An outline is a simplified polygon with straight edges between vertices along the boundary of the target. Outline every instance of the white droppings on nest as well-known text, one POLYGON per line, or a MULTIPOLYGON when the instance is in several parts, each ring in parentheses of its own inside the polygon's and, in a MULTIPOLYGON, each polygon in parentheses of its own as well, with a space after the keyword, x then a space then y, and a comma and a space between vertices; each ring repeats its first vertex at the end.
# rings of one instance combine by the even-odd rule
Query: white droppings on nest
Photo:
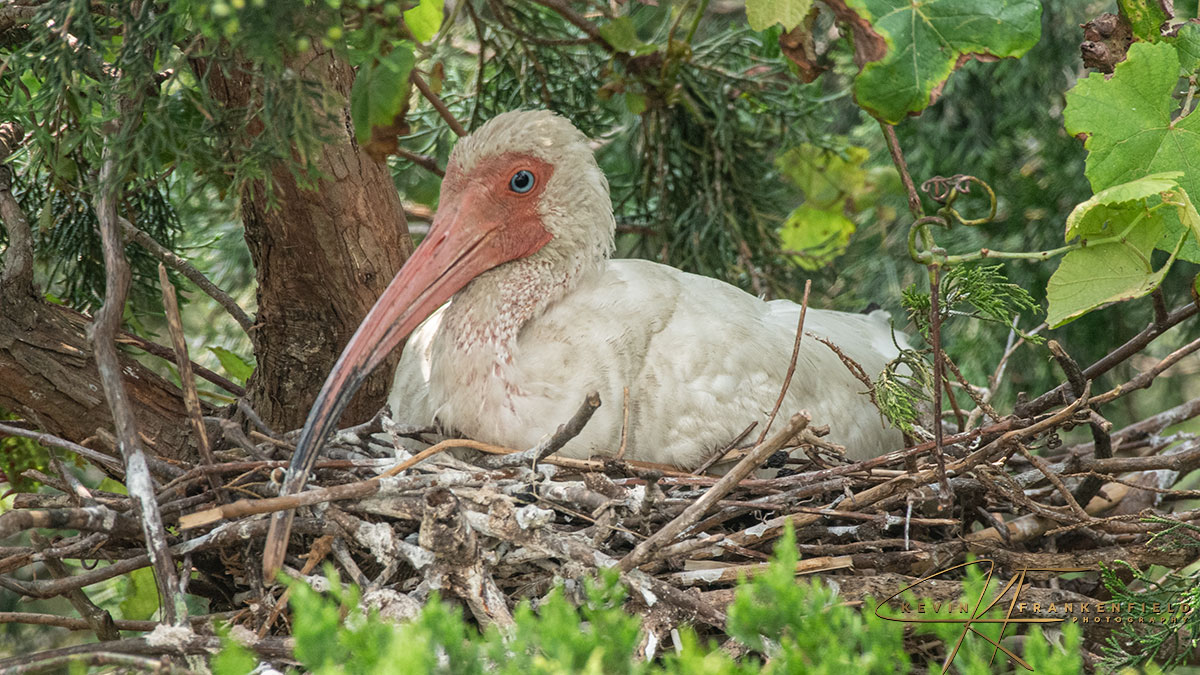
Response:
POLYGON ((553 511, 540 508, 534 505, 528 505, 515 511, 514 515, 518 526, 525 530, 535 529, 539 529, 554 521, 555 515, 553 511))
POLYGON ((331 587, 329 581, 326 577, 320 575, 304 576, 304 581, 308 584, 311 589, 319 593, 324 593, 329 591, 331 587))
POLYGON ((159 647, 183 648, 196 634, 187 626, 173 626, 165 624, 159 624, 156 628, 145 636, 146 643, 150 646, 159 647))
POLYGON ((460 485, 470 480, 471 476, 465 472, 454 470, 445 470, 438 473, 435 480, 435 485, 443 487, 451 487, 460 485))
POLYGON ((767 528, 767 523, 761 523, 745 530, 746 534, 753 537, 761 537, 767 528))
MULTIPOLYGON (((102 524, 104 531, 111 531, 115 526, 117 513, 111 509, 103 508, 102 511, 103 515, 102 524)), ((94 507, 87 507, 90 509, 94 507)))
POLYGON ((903 517, 892 514, 887 514, 884 523, 884 528, 905 524, 908 519, 903 517))
POLYGON ((239 644, 248 647, 256 643, 258 639, 255 633, 243 625, 239 624, 234 624, 229 631, 229 637, 239 644))
POLYGON ((640 591, 643 601, 647 607, 653 607, 658 601, 657 596, 651 591, 645 588, 641 588, 640 591))
POLYGON ((395 539, 393 531, 389 525, 383 522, 377 523, 362 522, 359 526, 357 536, 358 541, 366 545, 377 561, 384 561, 392 559, 395 548, 395 539))
POLYGON ((369 608, 378 610, 381 617, 397 623, 410 621, 416 618, 421 610, 421 604, 409 596, 390 589, 378 589, 367 592, 363 597, 362 603, 369 608))
MULTIPOLYGON (((835 536, 851 536, 856 534, 860 526, 856 525, 852 526, 832 526, 828 527, 828 531, 835 536)), ((902 522, 902 520, 898 518, 898 522, 902 522)))
POLYGON ((657 651, 658 641, 657 635, 653 631, 649 631, 647 637, 647 642, 645 648, 645 657, 648 661, 653 659, 657 651))
POLYGON ((639 512, 643 510, 644 505, 646 498, 646 485, 637 485, 627 490, 626 502, 632 512, 639 512))

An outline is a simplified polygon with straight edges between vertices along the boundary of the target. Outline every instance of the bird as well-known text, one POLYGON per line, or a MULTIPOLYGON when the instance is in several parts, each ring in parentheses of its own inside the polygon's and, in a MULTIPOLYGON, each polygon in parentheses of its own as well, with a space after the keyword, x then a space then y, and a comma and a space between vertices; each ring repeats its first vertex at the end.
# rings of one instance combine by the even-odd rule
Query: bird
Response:
MULTIPOLYGON (((581 431, 557 452, 562 457, 614 455, 624 435, 627 458, 692 469, 737 439, 751 423, 765 424, 779 398, 792 358, 802 306, 787 300, 766 301, 725 282, 645 260, 613 259, 615 220, 607 179, 595 160, 588 138, 567 119, 545 109, 500 113, 457 142, 448 161, 431 230, 370 310, 331 371, 311 409, 280 493, 299 492, 322 444, 362 381, 407 337, 388 400, 394 415, 408 423, 438 426, 473 439, 510 448, 531 448, 567 421, 591 391, 604 402, 581 431)), ((786 416, 805 408, 815 423, 829 425, 828 441, 845 446, 848 459, 870 458, 902 446, 902 433, 884 420, 861 381, 853 375, 838 353, 819 340, 801 339, 793 375, 779 410, 786 416)), ((879 373, 906 345, 883 311, 862 314, 806 308, 803 331, 826 339, 869 373, 879 373)), ((274 513, 264 556, 264 571, 269 579, 281 565, 292 513, 274 513)))

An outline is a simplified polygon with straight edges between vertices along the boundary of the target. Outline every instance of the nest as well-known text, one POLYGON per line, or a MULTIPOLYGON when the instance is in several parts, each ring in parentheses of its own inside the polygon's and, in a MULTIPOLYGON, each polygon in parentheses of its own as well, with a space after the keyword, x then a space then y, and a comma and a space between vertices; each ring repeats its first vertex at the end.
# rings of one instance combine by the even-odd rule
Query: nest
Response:
MULTIPOLYGON (((429 431, 400 426, 383 417, 336 434, 301 494, 278 497, 279 478, 294 447, 288 437, 223 424, 234 449, 216 452, 215 464, 183 467, 150 458, 151 472, 159 482, 153 496, 165 523, 177 527, 166 540, 171 556, 195 572, 186 590, 209 598, 212 614, 191 618, 194 630, 168 646, 141 638, 119 640, 114 630, 151 630, 155 622, 112 621, 79 591, 89 585, 151 564, 132 497, 86 490, 67 477, 35 476, 65 495, 19 494, 15 510, 0 517, 0 538, 34 527, 78 530, 78 534, 2 550, 0 585, 28 597, 74 596, 83 618, 48 623, 92 631, 133 653, 212 650, 211 624, 215 618, 248 628, 261 656, 288 659, 286 591, 261 579, 261 560, 269 513, 298 508, 284 572, 312 579, 328 561, 388 618, 412 618, 432 591, 462 604, 480 625, 511 623, 514 604, 603 569, 617 567, 630 591, 629 609, 643 614, 644 646, 670 644, 672 629, 685 623, 720 639, 736 581, 764 572, 772 548, 790 522, 801 558, 795 573, 835 582, 846 601, 890 597, 905 586, 975 555, 992 561, 1005 578, 1027 569, 1086 568, 1121 559, 1140 569, 1155 564, 1177 569, 1194 561, 1200 548, 1165 545, 1167 531, 1195 540, 1196 532, 1176 527, 1200 519, 1200 511, 1170 512, 1175 499, 1197 494, 1170 489, 1180 476, 1200 466, 1200 442, 1161 433, 1167 426, 1200 414, 1199 399, 1104 436, 1121 457, 1098 457, 1093 443, 1066 447, 1055 440, 1062 429, 1095 423, 1086 394, 1052 411, 1026 418, 1010 415, 960 434, 920 444, 867 461, 847 463, 804 413, 778 420, 762 440, 720 455, 723 476, 613 458, 585 460, 558 458, 552 453, 581 430, 600 401, 592 398, 542 446, 519 452, 463 440, 443 440, 414 455, 405 447, 432 442, 429 431), (41 561, 57 579, 19 580, 12 572, 41 561), (109 563, 71 575, 59 561, 69 558, 109 563)), ((1061 582, 1032 574, 1021 598, 1030 603, 1095 602, 1111 597, 1095 574, 1061 582)), ((962 584, 949 577, 926 590, 943 599, 958 600, 962 584)), ((1113 635, 1112 626, 1085 625, 1085 635, 1098 645, 1113 635)))

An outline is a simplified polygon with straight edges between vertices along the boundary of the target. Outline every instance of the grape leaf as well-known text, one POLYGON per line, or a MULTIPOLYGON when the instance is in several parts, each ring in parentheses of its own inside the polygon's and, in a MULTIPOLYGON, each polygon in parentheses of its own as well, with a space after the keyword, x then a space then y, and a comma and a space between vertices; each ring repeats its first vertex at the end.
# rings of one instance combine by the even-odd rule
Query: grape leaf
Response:
POLYGON ((392 127, 397 117, 405 111, 409 92, 409 75, 414 65, 415 60, 411 43, 398 42, 391 51, 374 61, 368 61, 359 67, 350 94, 351 115, 357 140, 360 145, 366 145, 371 142, 374 128, 386 129, 392 127))
POLYGON ((782 24, 784 31, 790 31, 803 22, 804 18, 812 8, 812 0, 746 0, 745 8, 747 20, 751 28, 756 31, 761 31, 771 27, 777 23, 782 24))
POLYGON ((1164 172, 1151 175, 1126 183, 1106 188, 1076 206, 1066 220, 1066 232, 1065 237, 1068 241, 1079 235, 1093 235, 1101 232, 1103 225, 1117 209, 1112 208, 1147 199, 1178 187, 1177 179, 1183 176, 1182 172, 1164 172))
POLYGON ((131 620, 147 620, 154 616, 158 609, 158 591, 153 573, 150 568, 139 568, 126 575, 127 583, 124 597, 119 604, 124 619, 131 620))
POLYGON ((1020 57, 1039 40, 1041 25, 1041 4, 1035 0, 895 0, 844 0, 847 7, 871 24, 874 31, 884 38, 888 48, 882 60, 865 64, 855 82, 855 96, 859 104, 881 120, 894 124, 910 113, 918 112, 930 105, 937 92, 954 69, 968 58, 1020 57))
POLYGON ((435 36, 441 27, 444 9, 444 0, 420 0, 419 4, 411 9, 405 11, 403 15, 405 23, 416 40, 423 43, 427 42, 435 36))
POLYGON ((244 385, 253 372, 254 366, 235 353, 221 347, 211 346, 207 348, 218 358, 224 371, 233 379, 244 385))
POLYGON ((1150 256, 1163 234, 1164 226, 1160 211, 1138 225, 1120 241, 1092 246, 1068 252, 1049 281, 1047 288, 1047 323, 1054 329, 1096 308, 1115 302, 1141 297, 1158 287, 1173 261, 1169 261, 1156 272, 1151 265, 1150 256))
POLYGON ((1184 71, 1189 74, 1193 73, 1200 64, 1200 23, 1188 22, 1179 27, 1177 34, 1171 42, 1176 48, 1184 71))
POLYGON ((840 202, 829 209, 820 209, 807 204, 800 206, 791 213, 779 231, 781 244, 796 265, 807 270, 816 270, 828 264, 845 251, 850 237, 856 229, 856 225, 842 213, 840 202))
POLYGON ((867 174, 862 165, 869 157, 869 149, 849 145, 844 152, 845 156, 804 143, 776 157, 775 165, 784 175, 803 191, 808 205, 826 209, 848 197, 853 199, 866 190, 867 174))
POLYGON ((1159 0, 1119 0, 1118 4, 1122 13, 1130 22, 1134 35, 1141 40, 1154 41, 1161 37, 1160 27, 1163 23, 1171 18, 1163 8, 1159 0))
MULTIPOLYGON (((1153 173, 1183 171, 1178 183, 1188 194, 1200 194, 1200 115, 1192 114, 1173 120, 1179 105, 1172 97, 1179 79, 1180 60, 1175 46, 1170 43, 1133 43, 1125 61, 1117 65, 1111 78, 1095 72, 1079 82, 1067 93, 1064 119, 1067 131, 1073 135, 1086 134, 1085 148, 1089 151, 1085 171, 1094 191, 1099 192, 1111 186, 1131 181, 1153 173)), ((1170 251, 1184 231, 1184 225, 1173 215, 1166 219, 1167 235, 1160 247, 1170 251)), ((1178 257, 1200 263, 1200 247, 1194 239, 1188 237, 1178 257)))

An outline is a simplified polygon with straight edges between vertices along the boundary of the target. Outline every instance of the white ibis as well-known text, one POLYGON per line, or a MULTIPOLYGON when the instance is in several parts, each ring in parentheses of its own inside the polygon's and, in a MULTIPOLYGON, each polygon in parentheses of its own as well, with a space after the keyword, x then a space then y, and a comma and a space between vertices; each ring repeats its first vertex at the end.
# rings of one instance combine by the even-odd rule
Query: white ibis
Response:
MULTIPOLYGON (((361 382, 409 333, 389 402, 400 419, 417 424, 434 423, 473 439, 514 448, 532 447, 570 417, 589 392, 598 391, 604 404, 559 454, 574 457, 615 454, 624 428, 628 458, 692 468, 735 439, 752 421, 765 422, 779 395, 791 359, 800 306, 787 300, 765 301, 721 281, 640 260, 611 260, 615 222, 607 184, 584 135, 565 119, 545 110, 501 113, 457 144, 449 160, 432 229, 370 311, 329 375, 309 415, 283 487, 284 494, 300 490, 324 440, 361 382)), ((830 425, 830 440, 846 446, 849 458, 873 457, 901 445, 901 432, 885 425, 860 383, 828 346, 808 338, 801 343, 794 375, 779 414, 807 409, 816 423, 830 425)), ((865 315, 808 309, 804 330, 827 338, 873 375, 898 353, 886 314, 865 315)), ((263 566, 270 579, 281 563, 292 513, 280 511, 273 519, 263 566)))

